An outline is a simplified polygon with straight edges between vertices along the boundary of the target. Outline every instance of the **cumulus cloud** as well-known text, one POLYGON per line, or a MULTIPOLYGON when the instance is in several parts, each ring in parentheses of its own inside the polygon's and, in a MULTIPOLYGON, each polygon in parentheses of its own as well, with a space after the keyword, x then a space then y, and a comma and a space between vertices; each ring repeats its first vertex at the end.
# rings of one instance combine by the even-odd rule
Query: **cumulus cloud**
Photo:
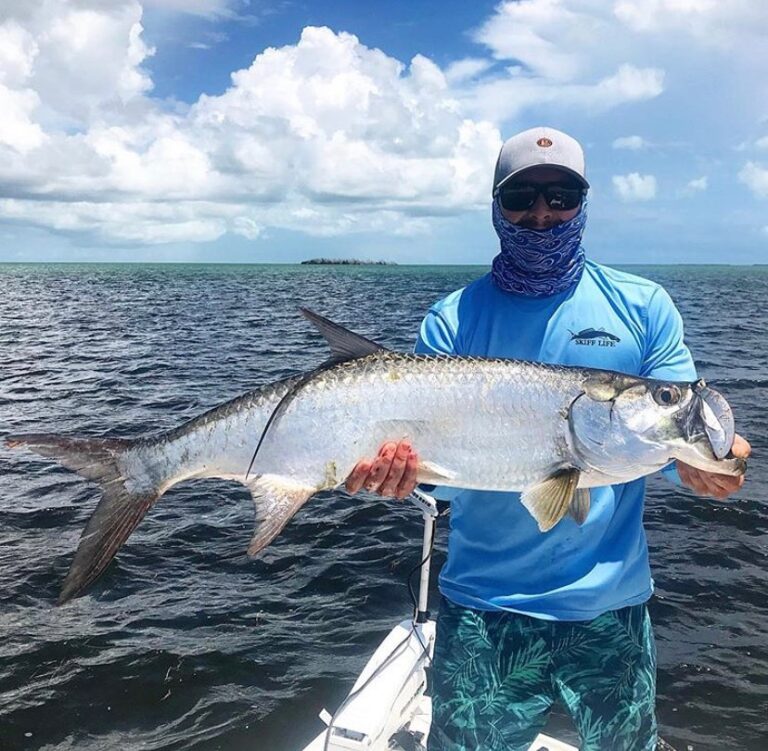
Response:
POLYGON ((768 135, 760 138, 755 142, 755 146, 759 149, 764 149, 768 150, 768 135))
MULTIPOLYGON (((212 240, 228 232, 254 239, 275 226, 323 236, 361 231, 411 234, 426 230, 431 219, 486 206, 488 181, 501 141, 499 125, 549 104, 587 118, 611 108, 649 101, 662 94, 668 78, 667 63, 685 40, 686 49, 728 49, 729 59, 762 59, 766 14, 744 0, 733 0, 741 13, 726 12, 712 0, 667 0, 600 2, 593 0, 504 0, 472 36, 484 49, 477 56, 456 61, 443 70, 421 54, 406 63, 369 47, 352 35, 323 28, 306 28, 297 43, 261 51, 247 68, 233 72, 228 90, 183 106, 157 99, 147 64, 154 52, 144 39, 142 6, 210 18, 235 18, 251 7, 239 0, 1 0, 0 23, 0 219, 95 237, 104 242, 147 243, 212 240)), ((657 190, 654 176, 634 173, 613 178, 622 200, 651 200, 657 190)), ((759 194, 764 168, 751 163, 742 169, 742 180, 759 194)), ((637 148, 639 135, 614 140, 614 148, 637 148)), ((194 44, 211 45, 218 39, 204 36, 194 44)))
POLYGON ((269 227, 293 229, 319 236, 370 230, 410 234, 426 229, 426 218, 461 212, 487 203, 487 181, 501 141, 495 125, 465 117, 440 68, 419 54, 407 65, 363 44, 353 35, 322 28, 306 28, 297 44, 262 51, 248 68, 232 73, 232 85, 221 96, 203 96, 183 113, 167 111, 147 94, 152 84, 141 65, 150 52, 141 39, 141 7, 130 1, 99 16, 57 0, 46 0, 61 16, 44 31, 44 19, 32 13, 6 27, 10 87, 0 82, 1 149, 0 178, 6 199, 0 203, 0 217, 65 232, 92 234, 104 241, 148 243, 212 240, 229 231, 253 239, 269 227), (92 73, 81 90, 71 80, 54 87, 53 62, 62 59, 63 40, 81 22, 80 35, 58 80, 106 53, 99 33, 115 44, 99 73, 92 73))
POLYGON ((618 0, 613 6, 613 13, 620 22, 634 31, 648 34, 665 33, 683 33, 707 45, 733 49, 749 41, 760 41, 768 31, 768 18, 759 5, 749 0, 730 0, 727 4, 716 0, 618 0))
POLYGON ((655 198, 657 186, 655 175, 642 175, 635 172, 625 175, 619 175, 613 176, 612 181, 616 191, 622 201, 629 202, 649 201, 655 198))
POLYGON ((616 45, 617 22, 604 3, 585 3, 574 0, 507 0, 498 5, 493 14, 473 34, 473 40, 487 47, 494 60, 510 63, 503 73, 488 77, 466 93, 464 98, 475 115, 499 121, 516 117, 527 108, 553 102, 590 113, 602 111, 626 103, 654 98, 663 92, 665 71, 659 67, 638 65, 634 59, 643 57, 616 45))
POLYGON ((612 148, 617 149, 639 150, 648 146, 648 142, 645 139, 638 135, 631 135, 633 136, 628 136, 616 138, 612 143, 612 148))
POLYGON ((750 189, 757 197, 764 198, 768 198, 768 169, 759 164, 749 161, 742 169, 739 173, 739 179, 750 188, 750 189))

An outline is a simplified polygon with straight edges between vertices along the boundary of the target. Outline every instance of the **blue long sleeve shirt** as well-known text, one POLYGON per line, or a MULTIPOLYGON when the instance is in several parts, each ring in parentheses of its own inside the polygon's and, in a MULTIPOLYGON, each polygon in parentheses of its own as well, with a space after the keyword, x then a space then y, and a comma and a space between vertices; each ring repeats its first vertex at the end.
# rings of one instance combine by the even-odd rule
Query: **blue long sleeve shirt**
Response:
MULTIPOLYGON (((645 481, 641 480, 591 490, 591 511, 581 527, 568 516, 544 535, 520 501, 519 493, 438 489, 437 496, 451 501, 448 557, 439 579, 441 593, 455 603, 480 610, 509 610, 551 620, 591 620, 606 611, 644 602, 653 592, 643 520, 645 481)), ((579 283, 569 291, 545 298, 528 298, 505 292, 496 287, 488 274, 432 306, 423 322, 415 351, 422 353, 508 358, 608 369, 661 380, 692 381, 696 379, 695 365, 684 342, 682 320, 669 295, 656 283, 588 261, 579 283)))

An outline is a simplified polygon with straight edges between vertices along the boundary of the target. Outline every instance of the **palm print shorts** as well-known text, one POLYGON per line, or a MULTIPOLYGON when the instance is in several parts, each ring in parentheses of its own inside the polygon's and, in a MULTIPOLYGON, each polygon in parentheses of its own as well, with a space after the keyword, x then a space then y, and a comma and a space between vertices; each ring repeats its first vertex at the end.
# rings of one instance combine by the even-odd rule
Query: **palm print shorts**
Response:
POLYGON ((546 621, 511 612, 479 611, 461 607, 443 598, 438 619, 434 661, 431 671, 433 718, 428 751, 526 751, 545 725, 551 706, 560 698, 573 719, 581 739, 580 751, 651 751, 656 747, 655 692, 656 654, 650 619, 644 604, 605 613, 591 621, 546 621))

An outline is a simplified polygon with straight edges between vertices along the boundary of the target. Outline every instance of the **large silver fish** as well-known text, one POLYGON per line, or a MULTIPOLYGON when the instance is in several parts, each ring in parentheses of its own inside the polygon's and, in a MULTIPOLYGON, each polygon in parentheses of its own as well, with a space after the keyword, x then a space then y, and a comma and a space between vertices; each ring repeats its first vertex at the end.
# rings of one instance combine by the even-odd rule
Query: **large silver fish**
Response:
POLYGON ((589 513, 589 488, 636 479, 679 459, 700 469, 732 475, 744 474, 745 461, 727 457, 734 437, 733 415, 724 397, 703 383, 666 383, 608 371, 509 360, 426 356, 394 353, 311 312, 303 311, 330 343, 333 357, 314 371, 267 386, 226 403, 169 432, 137 440, 99 439, 46 434, 11 435, 5 441, 8 447, 23 446, 55 460, 101 485, 103 496, 86 527, 61 592, 60 603, 80 594, 99 576, 152 505, 173 485, 191 478, 214 477, 236 480, 249 487, 256 506, 256 530, 248 551, 253 556, 270 543, 308 499, 320 490, 339 487, 360 458, 374 455, 383 442, 408 437, 423 459, 419 466, 418 481, 449 486, 500 491, 522 491, 522 502, 545 532, 569 513, 582 524, 589 513))

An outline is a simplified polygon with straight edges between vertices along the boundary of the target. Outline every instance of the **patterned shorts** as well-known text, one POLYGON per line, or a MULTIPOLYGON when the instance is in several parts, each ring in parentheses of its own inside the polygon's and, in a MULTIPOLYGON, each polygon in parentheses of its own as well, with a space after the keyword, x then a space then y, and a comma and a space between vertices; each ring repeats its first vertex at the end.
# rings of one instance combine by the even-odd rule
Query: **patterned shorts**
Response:
POLYGON ((478 611, 461 607, 443 598, 438 619, 434 663, 431 672, 433 719, 428 751, 526 751, 544 726, 553 703, 560 698, 573 719, 581 739, 580 751, 651 751, 656 747, 655 692, 656 656, 652 629, 645 604, 608 612, 591 621, 577 622, 540 620, 514 613, 478 611))

